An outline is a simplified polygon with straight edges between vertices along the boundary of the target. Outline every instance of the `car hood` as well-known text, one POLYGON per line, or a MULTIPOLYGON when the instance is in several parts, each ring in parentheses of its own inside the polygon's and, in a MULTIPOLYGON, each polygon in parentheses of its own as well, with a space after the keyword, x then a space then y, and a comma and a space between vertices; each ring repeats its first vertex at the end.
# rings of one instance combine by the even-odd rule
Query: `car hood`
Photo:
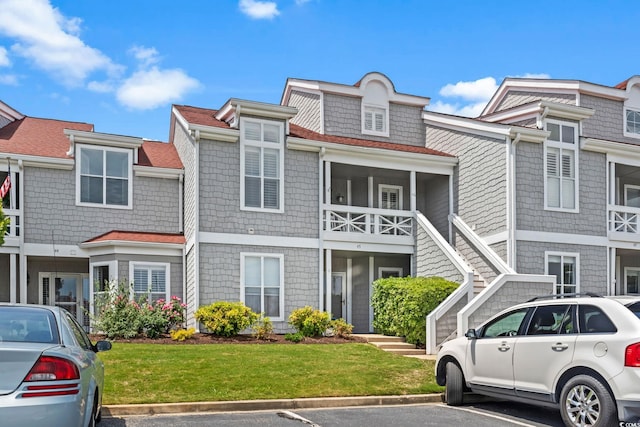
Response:
POLYGON ((4 395, 12 393, 20 385, 42 353, 47 350, 59 346, 49 344, 0 342, 0 395, 4 395))

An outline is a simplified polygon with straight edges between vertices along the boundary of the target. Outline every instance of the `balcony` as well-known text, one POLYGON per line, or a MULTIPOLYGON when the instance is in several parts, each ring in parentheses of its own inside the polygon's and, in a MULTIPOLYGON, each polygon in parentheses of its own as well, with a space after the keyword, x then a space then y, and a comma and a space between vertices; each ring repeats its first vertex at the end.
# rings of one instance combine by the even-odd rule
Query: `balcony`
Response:
POLYGON ((634 242, 640 241, 640 208, 615 205, 610 205, 608 209, 608 231, 610 239, 615 240, 634 242))
POLYGON ((20 210, 14 209, 8 209, 4 208, 3 211, 4 215, 10 218, 10 223, 5 235, 5 246, 19 246, 19 238, 21 233, 20 222, 21 218, 20 214, 20 210))
POLYGON ((338 205, 324 205, 323 214, 323 227, 325 240, 380 243, 404 245, 414 245, 414 213, 410 211, 405 211, 338 205))

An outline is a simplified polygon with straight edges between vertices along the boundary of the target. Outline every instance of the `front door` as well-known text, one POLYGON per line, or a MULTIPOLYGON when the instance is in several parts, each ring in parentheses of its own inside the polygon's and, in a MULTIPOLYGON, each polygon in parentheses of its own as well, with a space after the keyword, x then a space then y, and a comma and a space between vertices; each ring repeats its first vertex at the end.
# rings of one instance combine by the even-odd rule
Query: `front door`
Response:
POLYGON ((331 289, 331 311, 332 319, 337 319, 342 318, 349 322, 347 318, 347 304, 346 281, 346 273, 342 272, 332 272, 331 289))
POLYGON ((45 273, 41 275, 40 282, 41 290, 40 295, 41 297, 40 304, 60 306, 70 312, 81 325, 88 326, 87 310, 89 309, 89 296, 88 275, 68 273, 45 273))

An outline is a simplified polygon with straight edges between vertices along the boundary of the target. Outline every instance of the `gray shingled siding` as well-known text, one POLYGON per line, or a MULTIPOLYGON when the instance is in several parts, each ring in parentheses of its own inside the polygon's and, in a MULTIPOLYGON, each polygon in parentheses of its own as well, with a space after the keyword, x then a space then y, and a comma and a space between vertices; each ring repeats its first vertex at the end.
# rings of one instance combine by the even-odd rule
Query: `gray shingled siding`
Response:
POLYGON ((529 118, 531 119, 524 120, 517 122, 512 123, 512 125, 530 128, 537 128, 537 122, 536 118, 529 118))
POLYGON ((607 292, 607 248, 595 246, 552 243, 523 241, 517 241, 517 272, 524 274, 542 274, 546 271, 545 260, 545 252, 578 253, 580 267, 579 276, 581 292, 594 292, 604 294, 607 292))
POLYGON ((468 324, 469 328, 474 328, 500 311, 508 308, 516 304, 524 302, 534 297, 549 294, 553 291, 548 283, 530 282, 510 282, 508 281, 474 312, 469 318, 468 324))
POLYGON ((500 273, 500 272, 476 247, 454 228, 454 244, 457 250, 462 256, 487 283, 491 283, 500 273))
POLYGON ((508 259, 507 258, 507 243, 505 242, 499 242, 488 246, 501 258, 504 260, 508 259))
POLYGON ((187 327, 195 327, 197 326, 193 315, 198 308, 196 305, 196 289, 195 285, 196 281, 196 251, 194 246, 186 255, 185 260, 186 258, 186 281, 187 285, 186 290, 186 295, 184 301, 187 305, 187 327))
POLYGON ((195 147, 191 139, 183 128, 176 124, 173 139, 174 144, 184 166, 184 204, 183 208, 184 214, 184 233, 187 240, 191 239, 196 230, 196 198, 198 193, 196 187, 196 170, 195 147))
POLYGON ((417 210, 421 212, 446 240, 448 240, 449 232, 449 223, 448 219, 449 211, 449 176, 443 175, 428 175, 418 174, 416 187, 417 197, 417 210))
POLYGON ((24 229, 25 242, 29 243, 60 244, 75 245, 112 230, 127 230, 153 232, 178 232, 180 228, 178 208, 179 186, 178 180, 161 179, 133 176, 133 209, 114 209, 103 207, 75 206, 76 187, 75 171, 26 167, 23 174, 24 192, 27 196, 24 201, 24 229))
POLYGON ((436 344, 440 344, 446 339, 453 333, 457 331, 457 314, 467 303, 467 298, 462 298, 451 307, 441 318, 436 321, 436 344))
POLYGON ((536 101, 544 100, 547 101, 573 105, 576 105, 575 95, 569 94, 557 94, 537 92, 510 90, 505 96, 495 111, 500 111, 536 101))
POLYGON ((319 233, 318 224, 318 153, 285 150, 284 173, 284 213, 272 213, 240 210, 240 144, 208 141, 203 140, 200 144, 200 186, 199 190, 200 204, 200 231, 207 232, 247 234, 249 228, 253 228, 255 234, 260 235, 292 236, 310 238, 317 238, 319 233))
POLYGON ((1 115, 0 116, 0 128, 1 128, 12 122, 12 121, 1 115))
POLYGON ((284 322, 274 322, 274 328, 280 333, 290 331, 287 319, 292 310, 308 305, 318 308, 318 286, 318 250, 295 248, 200 244, 200 305, 206 305, 218 301, 239 301, 241 297, 240 292, 240 267, 241 253, 263 253, 284 254, 284 322))
POLYGON ((423 147, 425 138, 424 128, 421 116, 422 108, 390 103, 389 107, 389 137, 381 137, 373 135, 362 134, 361 113, 361 98, 336 95, 326 93, 324 97, 325 134, 396 143, 423 147))
POLYGON ((624 142, 637 145, 640 144, 640 139, 635 138, 624 137, 624 102, 587 95, 581 95, 580 103, 582 107, 592 108, 595 112, 593 116, 582 121, 582 135, 585 137, 603 139, 613 141, 624 142))
POLYGON ((543 144, 537 144, 521 142, 516 146, 516 206, 517 230, 538 230, 547 232, 607 236, 606 195, 606 158, 604 154, 580 150, 578 155, 579 171, 579 213, 572 213, 544 210, 544 149, 543 144))
POLYGON ((454 282, 461 283, 464 279, 462 274, 450 260, 434 242, 426 231, 418 225, 417 230, 417 252, 415 257, 416 267, 416 277, 423 277, 438 276, 454 282))
POLYGON ((506 230, 506 150, 504 141, 433 127, 427 127, 427 147, 456 155, 459 159, 459 163, 455 170, 454 181, 454 212, 462 218, 470 227, 474 227, 477 234, 481 236, 494 234, 506 230))
POLYGON ((289 121, 292 123, 313 131, 320 133, 322 129, 320 121, 321 115, 321 108, 320 95, 300 91, 292 90, 289 99, 288 106, 296 107, 298 109, 298 113, 289 121))

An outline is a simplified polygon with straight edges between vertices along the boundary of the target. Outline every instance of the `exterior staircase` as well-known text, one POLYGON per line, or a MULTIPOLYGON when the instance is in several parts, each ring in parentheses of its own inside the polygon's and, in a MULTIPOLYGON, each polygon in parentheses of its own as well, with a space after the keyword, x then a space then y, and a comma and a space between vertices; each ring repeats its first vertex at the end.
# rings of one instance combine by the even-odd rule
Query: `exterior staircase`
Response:
POLYGON ((416 358, 425 359, 435 359, 435 355, 427 355, 425 349, 419 349, 413 344, 407 343, 403 337, 388 336, 377 334, 357 334, 357 336, 365 339, 368 343, 373 345, 384 351, 399 355, 416 358))

